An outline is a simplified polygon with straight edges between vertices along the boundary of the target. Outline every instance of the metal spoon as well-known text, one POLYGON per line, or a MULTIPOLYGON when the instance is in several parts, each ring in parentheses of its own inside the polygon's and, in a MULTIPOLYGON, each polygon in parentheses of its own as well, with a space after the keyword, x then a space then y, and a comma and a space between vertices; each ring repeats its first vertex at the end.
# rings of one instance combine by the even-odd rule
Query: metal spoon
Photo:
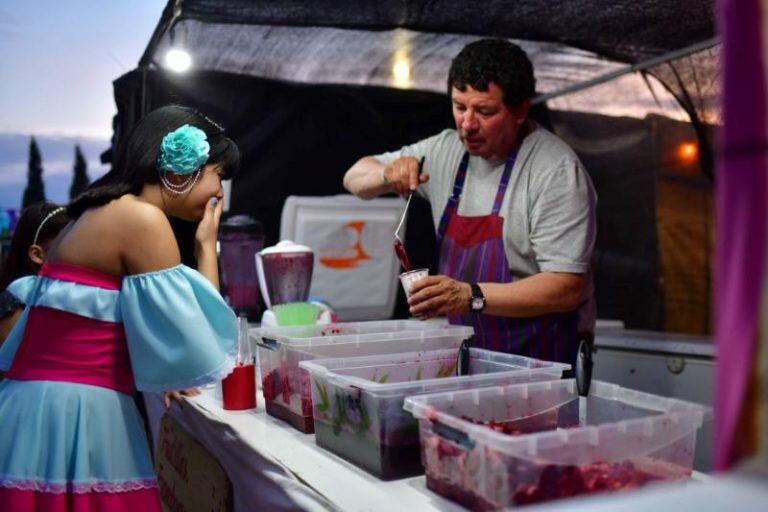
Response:
MULTIPOLYGON (((403 225, 408 211, 409 206, 415 191, 410 191, 401 217, 394 234, 394 242, 395 250, 400 260, 403 267, 406 271, 410 271, 411 267, 406 254, 405 251, 403 242, 399 236, 399 232, 403 225)), ((419 162, 418 167, 419 175, 420 175, 425 159, 423 155, 419 162)))

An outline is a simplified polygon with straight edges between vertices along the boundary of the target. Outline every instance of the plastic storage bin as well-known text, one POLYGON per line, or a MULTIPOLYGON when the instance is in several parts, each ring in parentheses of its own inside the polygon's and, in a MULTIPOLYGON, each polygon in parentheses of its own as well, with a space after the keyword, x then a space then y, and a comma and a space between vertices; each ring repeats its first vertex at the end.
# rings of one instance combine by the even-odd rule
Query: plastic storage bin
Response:
POLYGON ((470 327, 444 325, 411 320, 328 324, 323 326, 280 327, 251 330, 252 336, 256 338, 264 399, 268 414, 286 421, 304 433, 314 433, 311 394, 308 372, 299 368, 299 362, 309 359, 375 355, 448 348, 456 348, 475 331, 470 327))
POLYGON ((458 349, 442 350, 389 355, 302 361, 299 366, 309 371, 312 383, 312 399, 317 444, 385 479, 399 478, 422 473, 417 421, 402 408, 406 395, 465 388, 539 380, 559 379, 569 365, 541 361, 525 357, 479 349, 470 349, 468 375, 456 376, 458 349))
POLYGON ((588 398, 578 397, 575 381, 571 379, 441 393, 407 398, 405 407, 419 419, 423 459, 429 488, 474 510, 487 510, 597 492, 635 488, 654 481, 685 480, 691 475, 697 430, 711 413, 709 408, 695 404, 634 391, 594 380, 588 398))

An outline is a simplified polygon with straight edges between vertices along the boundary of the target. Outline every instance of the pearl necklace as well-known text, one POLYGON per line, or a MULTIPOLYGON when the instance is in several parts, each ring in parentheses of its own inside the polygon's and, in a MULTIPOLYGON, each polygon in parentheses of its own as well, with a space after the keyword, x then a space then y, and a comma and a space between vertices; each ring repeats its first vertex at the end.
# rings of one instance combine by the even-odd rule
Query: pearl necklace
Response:
POLYGON ((175 184, 169 181, 167 177, 167 172, 160 174, 160 180, 164 188, 170 193, 174 195, 183 195, 189 192, 194 186, 198 180, 201 173, 201 169, 198 169, 183 182, 179 184, 175 184))

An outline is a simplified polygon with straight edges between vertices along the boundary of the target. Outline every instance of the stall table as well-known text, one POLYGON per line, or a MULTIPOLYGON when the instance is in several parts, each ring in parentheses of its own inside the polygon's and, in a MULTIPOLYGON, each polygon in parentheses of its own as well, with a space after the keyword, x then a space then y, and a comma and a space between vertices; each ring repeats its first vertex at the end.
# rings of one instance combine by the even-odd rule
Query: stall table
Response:
MULTIPOLYGON (((273 511, 287 510, 394 511, 392 510, 465 512, 463 507, 443 498, 426 488, 425 478, 421 476, 391 481, 383 481, 316 445, 313 435, 302 434, 283 422, 267 415, 261 402, 257 409, 248 411, 229 411, 222 409, 213 389, 207 387, 200 396, 186 399, 182 404, 175 403, 168 412, 184 429, 218 460, 232 482, 234 511, 266 510, 273 511)), ((160 394, 145 394, 153 435, 157 440, 157 430, 165 410, 160 394)), ((618 495, 593 498, 602 503, 614 503, 618 495)), ((701 481, 709 478, 694 471, 694 478, 701 481)), ((555 505, 562 511, 566 502, 560 501, 555 505)))
MULTIPOLYGON (((385 482, 317 446, 313 435, 302 434, 285 423, 266 414, 260 392, 258 409, 247 411, 223 411, 211 388, 203 389, 201 395, 172 406, 170 413, 186 431, 216 457, 230 478, 234 491, 234 511, 267 510, 335 510, 368 512, 401 510, 418 511, 464 511, 462 507, 442 498, 427 489, 423 476, 385 482)), ((155 440, 164 408, 161 395, 144 394, 155 440)))

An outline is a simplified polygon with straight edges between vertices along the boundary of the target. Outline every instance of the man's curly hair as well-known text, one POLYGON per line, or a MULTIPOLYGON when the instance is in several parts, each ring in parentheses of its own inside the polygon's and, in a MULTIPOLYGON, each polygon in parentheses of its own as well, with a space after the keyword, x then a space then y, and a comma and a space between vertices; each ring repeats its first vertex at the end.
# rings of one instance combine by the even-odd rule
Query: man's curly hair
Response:
POLYGON ((509 108, 515 108, 524 100, 533 97, 535 90, 535 81, 532 64, 525 52, 518 46, 504 39, 486 38, 467 44, 452 61, 447 82, 449 97, 453 87, 464 92, 468 86, 482 92, 488 91, 490 82, 497 84, 503 93, 503 101, 509 108))

